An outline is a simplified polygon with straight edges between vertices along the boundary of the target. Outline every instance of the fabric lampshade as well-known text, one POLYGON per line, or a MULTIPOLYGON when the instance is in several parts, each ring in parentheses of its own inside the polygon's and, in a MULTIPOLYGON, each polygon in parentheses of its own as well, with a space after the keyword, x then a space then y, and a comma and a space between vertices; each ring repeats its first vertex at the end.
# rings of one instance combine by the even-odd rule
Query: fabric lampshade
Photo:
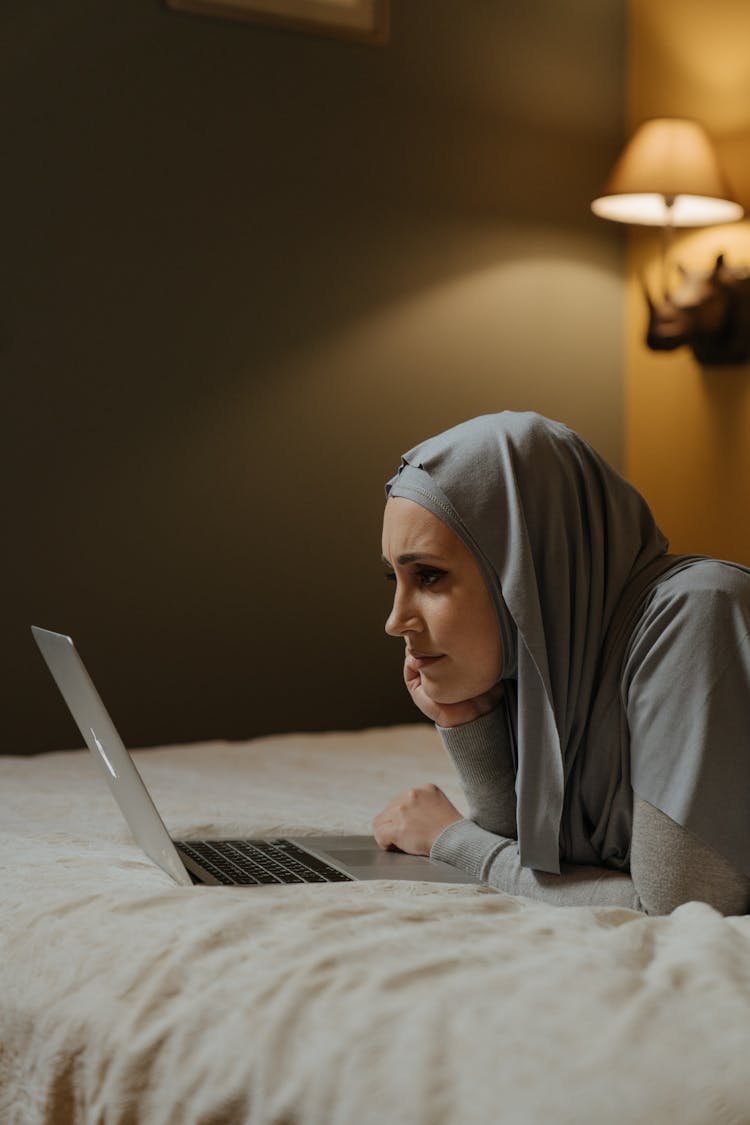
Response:
POLYGON ((615 166, 602 195, 591 203, 592 210, 600 217, 627 223, 660 226, 702 226, 734 221, 743 217, 743 208, 734 200, 711 139, 703 127, 696 121, 677 118, 654 118, 641 125, 626 146, 615 166))

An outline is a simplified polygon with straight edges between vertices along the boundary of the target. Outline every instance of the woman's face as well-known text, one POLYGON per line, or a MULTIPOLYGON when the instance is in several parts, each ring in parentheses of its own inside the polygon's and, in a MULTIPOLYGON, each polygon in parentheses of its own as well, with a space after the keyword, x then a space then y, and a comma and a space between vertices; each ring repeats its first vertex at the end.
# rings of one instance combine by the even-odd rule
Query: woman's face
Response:
POLYGON ((473 555, 449 527, 419 504, 402 497, 390 497, 386 503, 383 527, 382 550, 389 577, 395 581, 394 605, 385 627, 387 634, 405 639, 407 665, 419 672, 424 690, 433 701, 442 704, 458 703, 489 691, 501 679, 503 663, 502 645, 499 628, 489 592, 473 555))

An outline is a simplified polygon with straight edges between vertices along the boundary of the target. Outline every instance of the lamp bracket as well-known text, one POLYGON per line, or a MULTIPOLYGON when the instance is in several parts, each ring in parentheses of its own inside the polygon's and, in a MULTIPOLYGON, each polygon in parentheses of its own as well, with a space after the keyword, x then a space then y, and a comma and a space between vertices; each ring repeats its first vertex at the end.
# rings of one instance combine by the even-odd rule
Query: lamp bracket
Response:
POLYGON ((729 365, 750 362, 750 269, 745 266, 729 267, 723 254, 719 254, 710 272, 693 271, 677 265, 680 277, 675 289, 665 291, 660 301, 652 300, 646 281, 642 282, 649 309, 649 319, 646 342, 650 349, 660 351, 673 350, 684 345, 691 348, 698 362, 703 365, 729 365))

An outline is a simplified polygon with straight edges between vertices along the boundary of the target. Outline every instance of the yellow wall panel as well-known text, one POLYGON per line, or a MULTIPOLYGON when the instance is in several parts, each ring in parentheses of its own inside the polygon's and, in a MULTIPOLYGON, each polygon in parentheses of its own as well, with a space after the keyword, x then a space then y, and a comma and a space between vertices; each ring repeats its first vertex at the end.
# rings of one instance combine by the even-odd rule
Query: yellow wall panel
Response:
MULTIPOLYGON (((687 347, 668 354, 652 352, 645 346, 646 310, 641 281, 644 276, 655 293, 661 282, 660 239, 654 232, 633 227, 629 237, 627 362, 626 367, 626 472, 647 497, 674 550, 709 554, 750 564, 750 365, 701 367, 687 347)), ((648 117, 673 115, 698 118, 713 136, 737 197, 750 212, 750 6, 745 0, 658 0, 631 0, 629 114, 631 130, 648 117)), ((750 264, 750 221, 678 234, 669 257, 673 271, 677 261, 691 269, 709 269, 721 251, 732 265, 750 264)))

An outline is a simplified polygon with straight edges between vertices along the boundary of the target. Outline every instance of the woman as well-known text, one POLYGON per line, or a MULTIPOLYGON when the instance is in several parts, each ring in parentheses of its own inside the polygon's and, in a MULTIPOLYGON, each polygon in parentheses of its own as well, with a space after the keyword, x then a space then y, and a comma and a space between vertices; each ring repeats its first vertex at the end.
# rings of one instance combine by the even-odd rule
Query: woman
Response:
POLYGON ((417 707, 436 724, 470 806, 466 820, 435 785, 426 785, 394 798, 372 823, 379 845, 448 861, 502 890, 564 905, 621 905, 660 915, 696 898, 728 915, 750 912, 750 570, 735 564, 666 553, 668 546, 642 497, 570 429, 535 414, 506 412, 470 420, 412 449, 387 487, 382 553, 396 592, 385 632, 405 641, 404 679, 417 707))

